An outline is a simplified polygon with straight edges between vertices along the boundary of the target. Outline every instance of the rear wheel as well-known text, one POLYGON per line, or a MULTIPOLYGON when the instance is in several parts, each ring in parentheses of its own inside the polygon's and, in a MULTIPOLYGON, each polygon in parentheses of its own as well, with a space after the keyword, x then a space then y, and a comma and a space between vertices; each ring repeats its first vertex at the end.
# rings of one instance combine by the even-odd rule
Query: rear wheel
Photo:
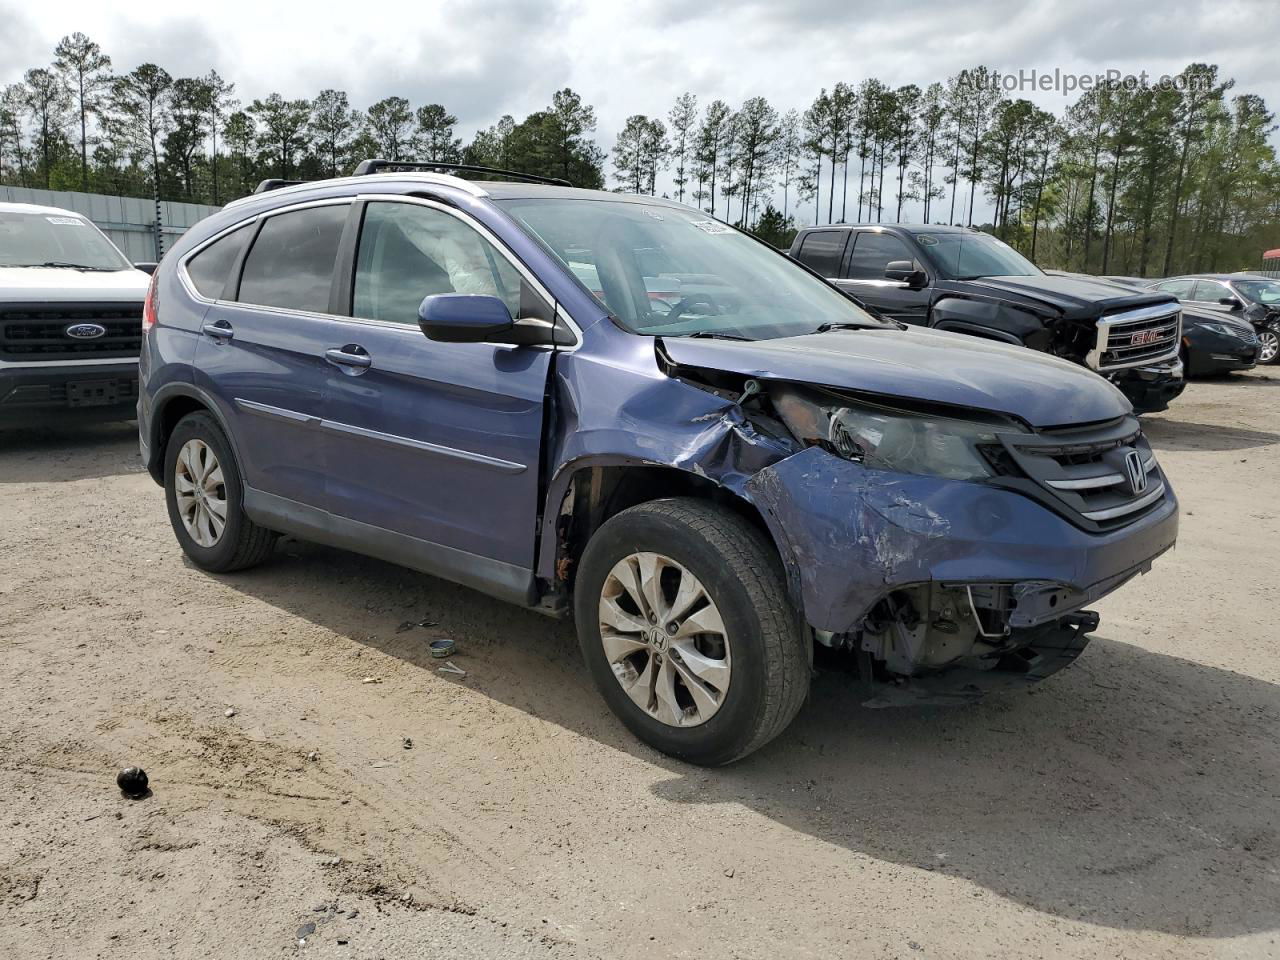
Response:
POLYGON ((643 504, 619 513, 600 528, 584 551, 575 589, 575 613, 580 644, 595 681, 606 701, 635 735, 661 751, 695 763, 713 765, 731 762, 761 747, 784 730, 803 704, 809 685, 809 659, 798 616, 788 598, 776 553, 760 532, 738 516, 703 501, 678 499, 643 504))
POLYGON ((243 513, 243 485, 231 447, 219 424, 208 413, 191 413, 178 423, 167 442, 164 468, 166 499, 171 525, 182 549, 195 564, 212 572, 228 572, 256 565, 271 554, 277 534, 255 524, 243 513))

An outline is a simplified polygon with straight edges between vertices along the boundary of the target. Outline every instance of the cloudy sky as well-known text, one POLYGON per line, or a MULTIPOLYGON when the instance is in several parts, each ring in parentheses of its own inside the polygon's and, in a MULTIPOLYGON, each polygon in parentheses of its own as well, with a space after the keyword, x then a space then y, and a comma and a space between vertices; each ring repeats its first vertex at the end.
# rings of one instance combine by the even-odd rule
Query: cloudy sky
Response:
MULTIPOLYGON (((1000 71, 1174 74, 1191 61, 1217 62, 1239 91, 1256 93, 1280 110, 1280 0, 1146 0, 927 0, 898 4, 812 0, 629 0, 480 0, 440 3, 383 0, 375 4, 230 0, 201 4, 59 0, 49 5, 0 0, 0 84, 17 80, 29 66, 46 64, 59 37, 79 29, 99 42, 120 71, 151 60, 178 76, 218 70, 245 103, 275 90, 289 98, 309 98, 325 86, 345 89, 360 108, 393 93, 419 103, 441 102, 458 116, 464 137, 507 113, 520 117, 547 104, 554 89, 570 85, 597 109, 599 143, 608 150, 626 117, 632 113, 665 114, 674 98, 688 89, 704 104, 717 96, 735 106, 748 96, 763 95, 781 110, 806 107, 820 87, 875 77, 890 85, 930 83, 982 62, 1000 71)), ((1058 113, 1068 101, 1059 92, 1019 93, 1058 113)))

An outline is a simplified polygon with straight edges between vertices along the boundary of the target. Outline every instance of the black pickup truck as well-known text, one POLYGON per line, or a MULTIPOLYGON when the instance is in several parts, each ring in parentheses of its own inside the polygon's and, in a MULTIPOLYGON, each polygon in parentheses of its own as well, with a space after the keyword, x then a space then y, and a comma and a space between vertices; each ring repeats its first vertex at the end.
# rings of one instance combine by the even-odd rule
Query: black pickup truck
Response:
POLYGON ((840 225, 804 228, 792 243, 790 255, 883 315, 897 320, 1019 344, 1085 365, 1115 383, 1139 413, 1163 411, 1185 386, 1180 360, 1181 312, 1177 299, 1157 291, 1130 291, 1111 283, 1048 275, 997 238, 968 228, 922 225, 840 225))

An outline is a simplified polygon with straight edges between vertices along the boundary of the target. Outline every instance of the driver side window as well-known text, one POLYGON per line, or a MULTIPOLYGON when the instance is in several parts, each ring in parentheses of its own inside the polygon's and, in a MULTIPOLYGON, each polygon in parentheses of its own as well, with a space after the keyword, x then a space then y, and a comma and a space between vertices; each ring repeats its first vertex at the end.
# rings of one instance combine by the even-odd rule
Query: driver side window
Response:
POLYGON ((352 313, 354 317, 417 325, 420 302, 428 295, 455 293, 495 296, 503 301, 514 318, 534 316, 550 320, 550 314, 503 253, 472 227, 452 215, 423 205, 377 200, 366 207, 357 253, 352 313))
POLYGON ((1216 303, 1222 298, 1231 296, 1229 289, 1223 284, 1216 281, 1202 279, 1197 281, 1194 295, 1192 298, 1195 302, 1216 303))
POLYGON ((888 263, 896 261, 912 261, 915 268, 920 268, 912 254, 900 239, 890 234, 868 231, 857 232, 847 259, 845 277, 854 280, 884 280, 888 263))

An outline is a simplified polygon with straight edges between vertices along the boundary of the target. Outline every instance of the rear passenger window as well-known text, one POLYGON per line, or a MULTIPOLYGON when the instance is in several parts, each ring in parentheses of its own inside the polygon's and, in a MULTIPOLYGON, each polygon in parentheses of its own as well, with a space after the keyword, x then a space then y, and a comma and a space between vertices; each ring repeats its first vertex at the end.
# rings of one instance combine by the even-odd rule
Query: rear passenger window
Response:
POLYGON ((272 216, 265 220, 245 262, 237 299, 241 302, 309 312, 328 312, 331 283, 340 240, 348 211, 347 203, 308 208, 272 216))
POLYGON ((888 263, 895 261, 914 261, 913 255, 901 240, 890 234, 871 232, 861 232, 856 234, 846 273, 847 279, 870 280, 884 280, 888 263))
POLYGON ((1172 295, 1180 299, 1190 299, 1194 286, 1194 280, 1176 280, 1158 284, 1155 288, 1161 291, 1172 295))
POLYGON ((238 228, 206 247, 187 262, 186 268, 188 276, 199 293, 209 299, 223 298, 227 281, 239 255, 250 235, 249 224, 238 228))
POLYGON ((847 233, 843 231, 813 231, 805 235, 797 254, 797 259, 816 272, 825 277, 834 278, 838 276, 838 269, 847 233))

